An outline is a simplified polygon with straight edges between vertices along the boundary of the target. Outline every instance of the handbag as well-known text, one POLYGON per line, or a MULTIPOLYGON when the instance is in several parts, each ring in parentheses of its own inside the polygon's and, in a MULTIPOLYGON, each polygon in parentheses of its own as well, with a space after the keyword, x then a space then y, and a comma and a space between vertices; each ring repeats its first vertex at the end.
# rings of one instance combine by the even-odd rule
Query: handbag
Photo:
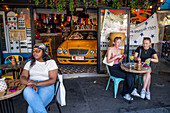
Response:
MULTIPOLYGON (((107 52, 104 58, 103 63, 110 66, 113 66, 114 62, 115 61, 113 61, 109 63, 107 61, 107 52)), ((113 51, 112 50, 112 52, 113 52, 113 51)))
POLYGON ((59 80, 56 85, 57 90, 55 91, 57 91, 56 98, 57 102, 62 106, 65 106, 66 104, 66 92, 63 82, 63 76, 60 74, 58 74, 58 78, 59 80))

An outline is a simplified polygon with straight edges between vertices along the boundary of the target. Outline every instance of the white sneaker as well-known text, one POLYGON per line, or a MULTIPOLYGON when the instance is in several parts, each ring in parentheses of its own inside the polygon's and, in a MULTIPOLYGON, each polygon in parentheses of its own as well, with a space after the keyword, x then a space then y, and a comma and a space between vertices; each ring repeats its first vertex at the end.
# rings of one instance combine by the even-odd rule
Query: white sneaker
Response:
POLYGON ((146 99, 149 100, 150 100, 150 92, 146 91, 146 99))
POLYGON ((145 97, 146 91, 147 90, 143 89, 142 88, 140 96, 143 100, 145 97))
POLYGON ((136 88, 135 87, 131 94, 132 95, 137 97, 141 97, 140 96, 138 93, 136 88))
POLYGON ((122 97, 129 101, 132 101, 134 99, 129 95, 131 94, 126 94, 122 97))

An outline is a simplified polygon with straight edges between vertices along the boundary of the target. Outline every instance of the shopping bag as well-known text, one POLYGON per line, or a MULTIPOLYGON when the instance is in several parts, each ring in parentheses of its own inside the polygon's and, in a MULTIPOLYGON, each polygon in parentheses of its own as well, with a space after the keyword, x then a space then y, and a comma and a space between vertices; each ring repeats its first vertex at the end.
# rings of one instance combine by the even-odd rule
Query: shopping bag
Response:
POLYGON ((59 80, 56 85, 56 89, 57 87, 56 91, 57 91, 56 95, 56 99, 58 103, 62 106, 65 106, 66 104, 66 92, 63 82, 63 76, 60 74, 58 74, 58 78, 59 80))

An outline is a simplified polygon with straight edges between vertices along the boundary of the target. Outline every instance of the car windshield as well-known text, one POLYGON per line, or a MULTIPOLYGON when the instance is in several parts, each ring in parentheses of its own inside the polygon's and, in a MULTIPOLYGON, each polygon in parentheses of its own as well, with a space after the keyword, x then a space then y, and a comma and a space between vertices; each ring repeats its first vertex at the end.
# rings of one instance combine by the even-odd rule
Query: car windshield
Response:
POLYGON ((97 35, 96 31, 77 31, 73 32, 69 38, 69 40, 96 40, 97 39, 97 35))

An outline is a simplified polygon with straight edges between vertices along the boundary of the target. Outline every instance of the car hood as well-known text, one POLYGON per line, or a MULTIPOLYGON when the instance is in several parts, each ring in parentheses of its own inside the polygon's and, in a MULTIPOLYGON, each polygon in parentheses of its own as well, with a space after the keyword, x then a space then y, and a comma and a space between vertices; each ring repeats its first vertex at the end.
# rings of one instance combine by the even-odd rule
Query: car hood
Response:
POLYGON ((64 42, 63 43, 60 47, 74 48, 78 49, 79 48, 97 48, 97 40, 67 40, 64 42))

